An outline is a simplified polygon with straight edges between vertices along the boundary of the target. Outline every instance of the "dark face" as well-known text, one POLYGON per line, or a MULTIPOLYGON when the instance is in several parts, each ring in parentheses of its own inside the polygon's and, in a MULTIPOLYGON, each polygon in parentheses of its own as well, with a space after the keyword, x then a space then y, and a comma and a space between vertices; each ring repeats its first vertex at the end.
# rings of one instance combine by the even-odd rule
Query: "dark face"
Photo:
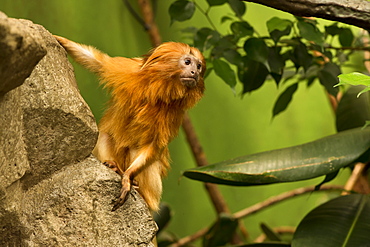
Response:
POLYGON ((203 68, 201 60, 190 54, 186 54, 181 57, 179 61, 179 66, 182 71, 180 75, 180 81, 186 86, 192 88, 190 87, 195 87, 200 79, 202 70, 203 68))

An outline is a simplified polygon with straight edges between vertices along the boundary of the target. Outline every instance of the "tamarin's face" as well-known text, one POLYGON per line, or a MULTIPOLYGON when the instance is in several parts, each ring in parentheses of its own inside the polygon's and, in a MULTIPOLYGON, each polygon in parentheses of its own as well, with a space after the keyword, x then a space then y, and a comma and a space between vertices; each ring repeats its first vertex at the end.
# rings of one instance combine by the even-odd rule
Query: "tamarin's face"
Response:
POLYGON ((190 54, 184 54, 179 60, 179 66, 182 72, 181 72, 180 76, 180 80, 183 84, 184 85, 190 88, 195 87, 198 83, 203 71, 202 61, 194 56, 190 54))

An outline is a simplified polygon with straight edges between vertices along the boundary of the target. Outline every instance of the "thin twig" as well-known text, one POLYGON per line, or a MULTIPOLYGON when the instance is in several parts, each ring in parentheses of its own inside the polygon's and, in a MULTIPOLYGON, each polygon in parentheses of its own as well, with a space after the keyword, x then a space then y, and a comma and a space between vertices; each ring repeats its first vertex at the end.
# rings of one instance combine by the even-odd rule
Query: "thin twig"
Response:
MULTIPOLYGON (((299 188, 291 191, 285 192, 279 195, 271 197, 264 201, 256 204, 252 206, 233 214, 233 217, 237 219, 241 219, 255 213, 259 212, 268 207, 278 203, 294 197, 308 193, 314 192, 316 188, 312 187, 306 187, 302 188, 299 188)), ((198 231, 192 235, 185 237, 179 240, 175 243, 169 247, 178 247, 183 246, 205 235, 210 227, 206 227, 198 231)), ((317 191, 332 191, 339 190, 339 191, 343 190, 343 186, 331 185, 324 185, 317 191)))
POLYGON ((350 177, 347 181, 344 187, 345 191, 342 192, 342 195, 346 195, 349 194, 349 191, 353 191, 355 186, 363 175, 363 172, 366 166, 366 164, 362 163, 358 162, 360 163, 356 163, 350 177))
MULTIPOLYGON (((285 200, 291 198, 311 192, 315 191, 315 187, 302 187, 304 188, 299 188, 291 191, 285 192, 279 195, 275 196, 272 197, 262 202, 256 204, 248 208, 242 210, 233 214, 234 218, 240 219, 260 211, 268 207, 277 203, 285 200)), ((317 191, 339 190, 343 190, 343 186, 329 185, 325 186, 323 186, 317 191)))

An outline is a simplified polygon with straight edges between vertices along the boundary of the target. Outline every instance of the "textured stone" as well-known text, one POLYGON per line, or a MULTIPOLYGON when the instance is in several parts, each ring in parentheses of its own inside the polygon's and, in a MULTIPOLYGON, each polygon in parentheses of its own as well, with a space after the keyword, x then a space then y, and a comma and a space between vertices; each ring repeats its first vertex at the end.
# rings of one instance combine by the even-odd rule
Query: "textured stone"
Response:
POLYGON ((0 89, 0 96, 22 84, 25 79, 30 75, 34 67, 46 53, 44 43, 36 30, 33 30, 32 26, 28 26, 26 31, 24 25, 17 20, 16 19, 8 18, 4 13, 0 12, 0 82, 1 80, 0 89))
POLYGON ((0 41, 15 29, 20 40, 26 40, 29 36, 35 42, 27 48, 43 47, 47 53, 36 66, 32 65, 35 61, 26 61, 29 53, 24 52, 24 61, 20 52, 12 47, 0 45, 0 57, 12 62, 11 68, 0 61, 0 104, 0 246, 141 246, 152 246, 151 241, 157 231, 157 227, 145 203, 139 194, 133 188, 127 202, 116 211, 112 212, 113 201, 120 191, 120 178, 116 173, 102 165, 91 153, 97 139, 98 132, 94 118, 88 106, 81 97, 74 77, 73 70, 64 50, 46 29, 29 21, 8 18, 0 12, 0 41), (31 66, 35 66, 28 78, 25 74, 16 75, 24 67, 28 70, 31 66), (15 27, 3 28, 4 23, 10 23, 15 27), (7 77, 13 70, 14 76, 7 77))

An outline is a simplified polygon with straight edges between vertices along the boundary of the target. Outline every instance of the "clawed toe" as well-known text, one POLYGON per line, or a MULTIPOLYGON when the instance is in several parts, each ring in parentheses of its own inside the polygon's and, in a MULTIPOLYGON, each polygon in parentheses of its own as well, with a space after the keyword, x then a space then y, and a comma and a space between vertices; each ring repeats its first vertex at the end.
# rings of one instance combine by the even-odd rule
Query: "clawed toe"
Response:
POLYGON ((112 211, 114 211, 116 210, 124 204, 127 199, 132 186, 137 186, 137 183, 133 181, 131 181, 127 175, 123 174, 122 179, 122 186, 121 190, 120 195, 117 200, 114 204, 112 211))

